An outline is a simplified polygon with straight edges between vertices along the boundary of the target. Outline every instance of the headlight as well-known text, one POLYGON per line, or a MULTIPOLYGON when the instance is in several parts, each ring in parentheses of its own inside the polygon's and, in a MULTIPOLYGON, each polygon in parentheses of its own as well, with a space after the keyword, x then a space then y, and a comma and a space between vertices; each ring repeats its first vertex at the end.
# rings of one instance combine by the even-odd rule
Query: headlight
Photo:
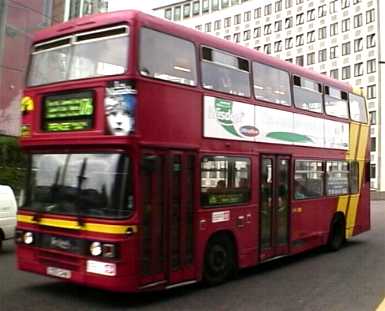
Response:
POLYGON ((90 246, 90 251, 91 255, 96 256, 100 256, 102 253, 102 246, 100 242, 92 242, 92 244, 90 246))
POLYGON ((28 245, 32 244, 34 241, 34 236, 32 232, 25 232, 23 238, 24 243, 28 245))

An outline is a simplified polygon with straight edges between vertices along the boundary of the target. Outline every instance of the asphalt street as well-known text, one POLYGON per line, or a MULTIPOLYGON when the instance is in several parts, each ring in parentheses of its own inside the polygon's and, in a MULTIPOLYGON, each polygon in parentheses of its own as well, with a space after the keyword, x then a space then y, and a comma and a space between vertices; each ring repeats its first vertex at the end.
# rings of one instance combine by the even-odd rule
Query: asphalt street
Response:
POLYGON ((313 311, 375 311, 385 297, 385 202, 372 202, 372 230, 351 239, 343 249, 335 253, 329 253, 322 249, 268 263, 257 267, 241 271, 237 279, 217 287, 207 288, 199 284, 156 293, 132 294, 115 294, 68 284, 54 279, 15 270, 14 244, 10 241, 5 243, 3 251, 0 255, 0 311, 37 310, 42 311, 67 310, 222 310, 313 311))

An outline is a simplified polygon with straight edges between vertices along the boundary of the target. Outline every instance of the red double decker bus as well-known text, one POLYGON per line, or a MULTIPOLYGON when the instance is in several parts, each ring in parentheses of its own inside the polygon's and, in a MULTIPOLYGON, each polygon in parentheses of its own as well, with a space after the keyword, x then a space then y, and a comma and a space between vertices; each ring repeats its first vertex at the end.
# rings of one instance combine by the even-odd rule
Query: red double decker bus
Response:
POLYGON ((167 288, 203 280, 210 284, 217 284, 226 280, 238 269, 325 245, 337 251, 348 238, 370 229, 369 183, 368 166, 369 160, 367 111, 364 98, 346 84, 253 50, 135 11, 126 11, 80 18, 39 32, 34 37, 25 93, 22 101, 23 119, 21 146, 29 155, 29 173, 24 202, 19 210, 16 237, 19 269, 109 290, 130 292, 167 288))

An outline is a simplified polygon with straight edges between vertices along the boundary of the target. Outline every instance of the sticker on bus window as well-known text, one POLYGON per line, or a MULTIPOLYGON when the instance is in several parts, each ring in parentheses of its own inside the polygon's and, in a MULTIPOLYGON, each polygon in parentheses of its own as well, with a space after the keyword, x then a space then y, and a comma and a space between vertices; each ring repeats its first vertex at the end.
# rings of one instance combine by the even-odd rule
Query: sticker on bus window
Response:
POLYGON ((213 212, 212 215, 212 223, 225 222, 230 220, 230 211, 221 211, 219 212, 213 212))
POLYGON ((105 110, 108 128, 109 133, 113 135, 120 136, 128 135, 130 133, 134 132, 135 126, 135 118, 134 114, 136 103, 136 97, 137 91, 126 81, 113 81, 106 90, 105 105, 105 110))

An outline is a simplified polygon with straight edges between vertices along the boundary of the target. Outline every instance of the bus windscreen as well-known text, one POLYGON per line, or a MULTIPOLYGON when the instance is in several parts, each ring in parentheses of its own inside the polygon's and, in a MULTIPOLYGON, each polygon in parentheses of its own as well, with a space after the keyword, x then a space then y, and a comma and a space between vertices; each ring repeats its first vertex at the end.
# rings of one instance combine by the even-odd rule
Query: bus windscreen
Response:
POLYGON ((43 85, 63 81, 111 75, 123 74, 127 68, 129 48, 129 28, 126 26, 118 26, 110 28, 84 33, 45 42, 34 45, 28 73, 27 86, 34 86, 43 85))
POLYGON ((33 154, 31 157, 26 199, 20 209, 27 209, 37 213, 47 213, 91 217, 97 217, 119 219, 128 217, 132 210, 132 199, 130 171, 130 160, 128 156, 121 154, 112 154, 102 153, 100 154, 33 154))

